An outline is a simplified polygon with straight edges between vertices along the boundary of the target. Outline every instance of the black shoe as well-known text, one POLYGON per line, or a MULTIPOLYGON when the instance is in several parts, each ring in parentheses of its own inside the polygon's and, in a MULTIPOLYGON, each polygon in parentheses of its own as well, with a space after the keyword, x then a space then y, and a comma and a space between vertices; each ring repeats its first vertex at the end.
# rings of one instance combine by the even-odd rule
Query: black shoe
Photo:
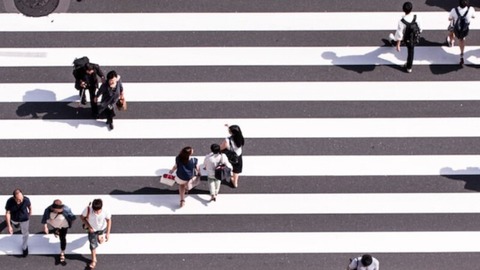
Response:
POLYGON ((81 102, 82 105, 86 105, 87 103, 86 99, 82 99, 81 102))
POLYGON ((112 122, 107 125, 109 125, 109 129, 112 130, 114 129, 113 123, 112 122))
POLYGON ((462 56, 460 59, 460 63, 458 63, 462 66, 464 63, 464 59, 462 56))
POLYGON ((28 248, 28 247, 24 250, 23 251, 23 257, 27 257, 29 253, 28 248))

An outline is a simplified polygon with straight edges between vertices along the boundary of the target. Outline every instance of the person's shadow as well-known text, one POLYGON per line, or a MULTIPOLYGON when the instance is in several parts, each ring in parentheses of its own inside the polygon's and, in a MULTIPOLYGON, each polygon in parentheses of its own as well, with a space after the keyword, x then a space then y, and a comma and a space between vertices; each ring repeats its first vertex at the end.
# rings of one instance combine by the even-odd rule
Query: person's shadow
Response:
MULTIPOLYGON (((325 59, 331 60, 331 63, 334 65, 350 71, 353 71, 358 73, 369 72, 373 71, 378 65, 384 65, 401 71, 401 67, 396 63, 393 62, 396 60, 400 60, 395 53, 395 48, 390 45, 385 44, 385 45, 378 48, 366 54, 338 56, 335 52, 329 51, 323 53, 322 56, 325 59), (364 62, 373 63, 365 65, 364 62)), ((407 52, 402 52, 397 55, 401 57, 407 52)), ((406 55, 403 57, 406 58, 406 55)))
MULTIPOLYGON (((179 208, 178 199, 176 196, 164 196, 160 197, 156 200, 149 200, 145 197, 131 196, 118 196, 117 199, 126 200, 132 202, 141 204, 146 203, 159 207, 165 207, 169 209, 173 212, 179 208)), ((117 189, 112 190, 109 195, 146 195, 144 194, 154 195, 158 194, 159 195, 163 194, 174 195, 174 194, 178 195, 178 187, 175 185, 171 187, 158 183, 159 187, 143 187, 133 191, 128 191, 117 189)), ((208 205, 209 200, 206 200, 197 195, 204 194, 209 194, 209 190, 204 190, 200 188, 201 183, 198 186, 189 191, 188 190, 189 197, 193 198, 199 201, 204 205, 208 205)), ((169 172, 169 169, 160 169, 155 172, 159 179, 161 175, 169 172)), ((207 178, 203 176, 201 178, 201 182, 204 182, 207 178)))
POLYGON ((34 89, 25 92, 23 99, 24 103, 17 108, 16 115, 22 118, 58 120, 59 122, 63 122, 77 128, 79 124, 96 125, 94 126, 104 127, 104 124, 94 120, 91 115, 91 109, 88 107, 82 106, 77 102, 70 102, 71 98, 67 98, 66 100, 57 100, 54 92, 50 90, 40 89, 34 89), (67 119, 81 119, 86 121, 78 121, 72 122, 67 119), (37 100, 48 100, 46 101, 37 102, 37 100))
POLYGON ((449 179, 460 181, 464 181, 466 183, 465 184, 464 188, 470 190, 476 191, 480 191, 480 168, 476 167, 467 167, 466 169, 456 170, 453 169, 449 167, 445 167, 440 170, 440 175, 449 179))
MULTIPOLYGON (((445 10, 445 11, 449 11, 453 8, 454 8, 458 6, 458 0, 426 0, 425 4, 429 6, 438 7, 445 10)), ((470 1, 469 5, 475 7, 480 7, 480 0, 470 0, 470 1)))

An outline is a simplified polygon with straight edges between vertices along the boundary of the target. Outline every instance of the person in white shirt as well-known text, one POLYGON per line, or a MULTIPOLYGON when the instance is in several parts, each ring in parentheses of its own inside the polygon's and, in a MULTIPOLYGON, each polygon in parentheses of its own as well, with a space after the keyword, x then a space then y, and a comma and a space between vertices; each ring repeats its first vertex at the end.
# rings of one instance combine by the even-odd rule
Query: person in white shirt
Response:
POLYGON ((64 205, 61 200, 57 199, 50 206, 45 209, 41 222, 44 226, 44 231, 46 235, 50 233, 49 225, 53 230, 55 237, 60 237, 60 254, 59 261, 62 265, 66 265, 65 258, 65 251, 67 243, 66 241, 66 237, 68 230, 72 226, 72 222, 76 219, 76 217, 68 206, 64 205))
POLYGON ((416 15, 414 15, 410 12, 413 10, 413 4, 410 2, 405 2, 402 7, 405 14, 399 22, 395 35, 390 32, 389 38, 393 46, 395 46, 397 51, 400 52, 400 46, 403 41, 407 48, 407 60, 404 66, 409 74, 412 72, 412 69, 414 57, 414 48, 415 44, 405 41, 404 41, 407 27, 406 23, 410 24, 414 22, 420 27, 418 22, 416 19, 416 15))
POLYGON ((242 155, 245 142, 241 129, 238 125, 231 125, 225 124, 229 131, 230 137, 226 138, 220 145, 221 151, 230 150, 235 152, 238 157, 237 163, 231 162, 233 167, 233 171, 232 169, 233 174, 231 178, 231 183, 234 188, 238 187, 239 174, 241 174, 243 169, 243 157, 242 155))
POLYGON ((211 201, 216 201, 220 188, 221 184, 221 180, 215 177, 215 170, 218 165, 222 164, 226 166, 232 170, 232 166, 228 160, 227 156, 220 152, 220 145, 216 144, 212 144, 210 148, 212 152, 207 155, 204 160, 204 168, 207 172, 207 176, 210 192, 211 197, 211 201))
POLYGON ((96 267, 97 260, 96 255, 96 248, 99 246, 97 245, 109 240, 112 222, 111 218, 111 214, 107 210, 103 209, 103 203, 101 199, 95 199, 90 205, 85 208, 81 215, 81 220, 83 221, 85 230, 88 230, 88 238, 90 245, 92 260, 89 266, 91 270, 96 267))
POLYGON ((352 259, 350 259, 350 263, 347 268, 347 270, 379 270, 379 261, 375 258, 368 254, 364 254, 363 256, 352 259))
POLYGON ((455 37, 458 38, 460 50, 460 65, 464 65, 464 58, 463 58, 465 46, 465 39, 468 35, 468 31, 465 33, 459 33, 455 34, 454 28, 455 24, 459 18, 459 13, 461 17, 464 16, 467 23, 470 24, 471 20, 475 17, 475 9, 469 6, 469 0, 459 0, 459 6, 451 10, 448 18, 450 22, 449 29, 448 27, 449 34, 447 37, 447 43, 449 47, 454 47, 455 37))

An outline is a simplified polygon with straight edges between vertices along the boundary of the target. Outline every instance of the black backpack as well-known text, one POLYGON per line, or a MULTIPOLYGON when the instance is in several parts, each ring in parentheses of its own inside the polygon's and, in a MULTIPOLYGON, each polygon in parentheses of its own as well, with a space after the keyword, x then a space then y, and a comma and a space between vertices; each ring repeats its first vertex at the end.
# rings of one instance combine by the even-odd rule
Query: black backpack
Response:
POLYGON ((459 39, 463 39, 468 35, 469 31, 469 22, 467 22, 466 15, 468 14, 470 7, 467 8, 467 10, 463 16, 461 15, 460 14, 458 6, 455 10, 456 12, 458 17, 454 24, 454 32, 455 36, 459 39))
POLYGON ((85 56, 84 57, 78 58, 76 58, 73 62, 74 69, 73 72, 74 77, 78 77, 76 75, 78 71, 82 68, 88 63, 89 63, 89 58, 85 56))
POLYGON ((405 44, 410 45, 415 45, 419 43, 420 39, 420 29, 416 21, 416 15, 414 15, 413 21, 409 23, 404 19, 400 20, 406 25, 406 27, 403 40, 405 44))

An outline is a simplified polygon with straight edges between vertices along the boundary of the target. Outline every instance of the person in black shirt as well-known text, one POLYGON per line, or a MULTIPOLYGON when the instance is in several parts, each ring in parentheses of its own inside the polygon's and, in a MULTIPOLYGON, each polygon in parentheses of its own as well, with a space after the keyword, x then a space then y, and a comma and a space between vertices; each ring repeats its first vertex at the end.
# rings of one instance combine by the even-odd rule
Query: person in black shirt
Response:
POLYGON ((5 207, 6 211, 5 218, 9 233, 13 235, 13 227, 18 228, 20 227, 23 238, 22 248, 24 257, 28 256, 28 248, 29 226, 29 219, 32 213, 32 209, 30 201, 28 197, 24 196, 20 189, 15 189, 13 192, 13 196, 8 199, 5 207))
POLYGON ((78 71, 74 71, 74 76, 76 80, 75 85, 76 89, 80 90, 81 102, 84 106, 86 103, 86 95, 85 90, 88 89, 92 112, 92 116, 95 117, 97 116, 98 112, 97 104, 93 101, 95 97, 96 91, 98 89, 99 83, 98 77, 100 77, 102 83, 105 82, 105 76, 98 64, 91 63, 87 63, 83 68, 79 68, 78 71))
POLYGON ((107 121, 106 123, 111 131, 114 128, 113 123, 113 118, 115 115, 115 109, 116 104, 119 99, 123 99, 123 86, 120 80, 120 76, 113 70, 107 73, 107 82, 103 83, 99 89, 95 97, 94 102, 98 102, 98 97, 102 96, 99 106, 99 117, 106 117, 107 121))

